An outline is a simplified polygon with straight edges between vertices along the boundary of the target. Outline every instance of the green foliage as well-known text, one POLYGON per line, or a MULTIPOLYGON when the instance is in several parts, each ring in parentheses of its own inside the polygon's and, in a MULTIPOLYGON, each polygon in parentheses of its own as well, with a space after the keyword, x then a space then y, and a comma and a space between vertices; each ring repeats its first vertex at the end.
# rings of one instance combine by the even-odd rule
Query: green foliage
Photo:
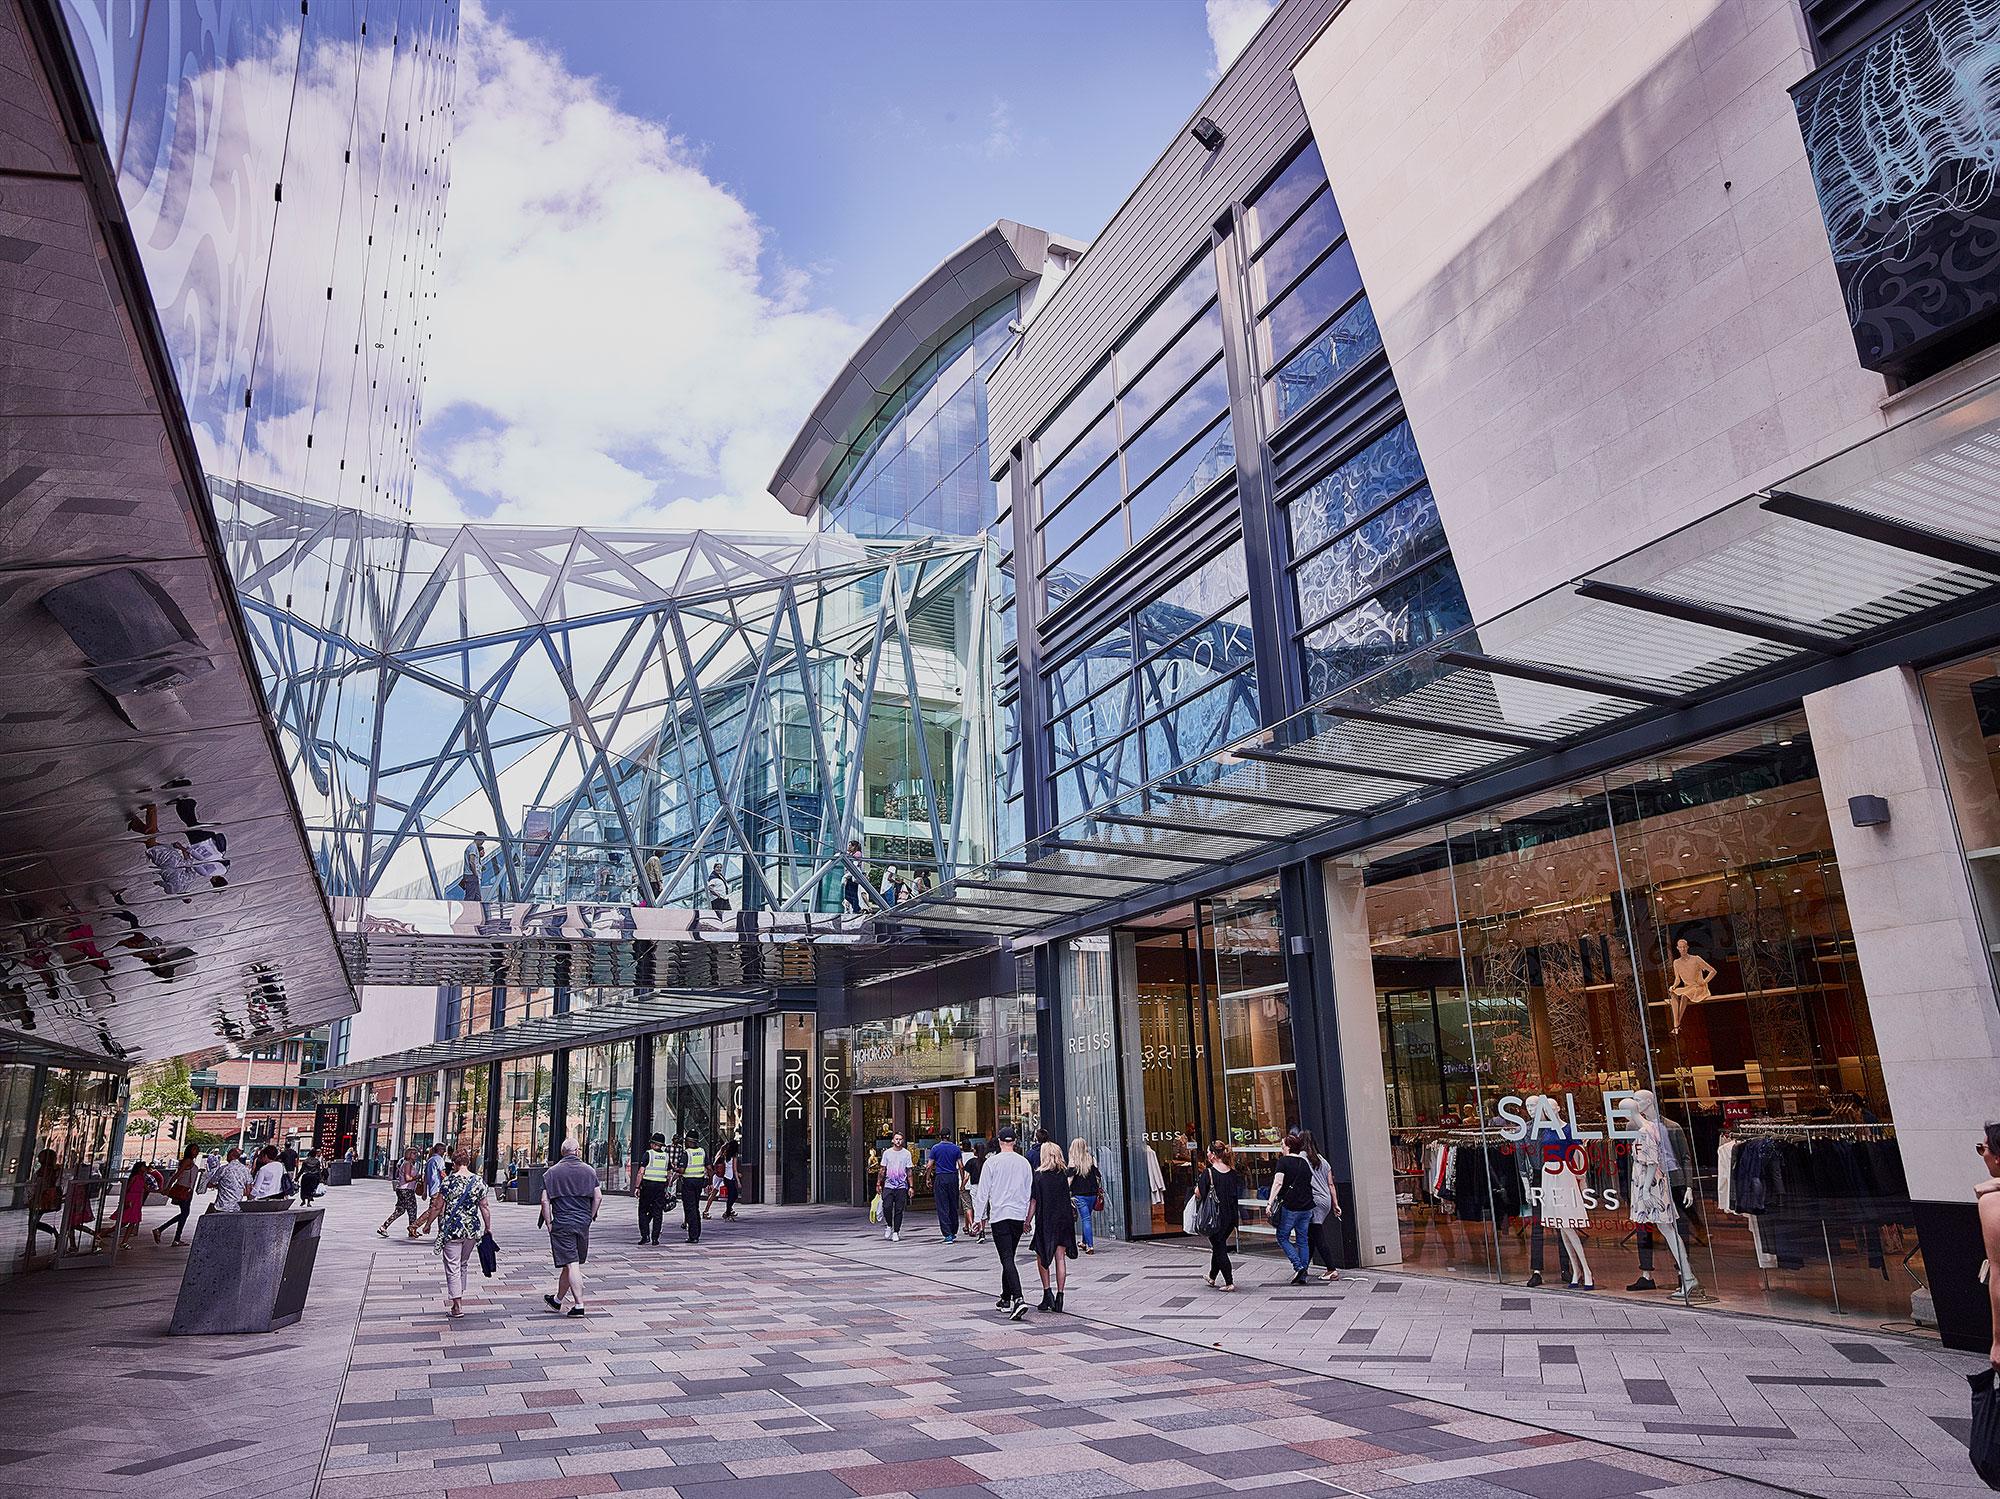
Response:
POLYGON ((178 1151, 188 1143, 189 1121, 199 1101, 190 1084, 190 1070, 183 1061, 170 1060, 144 1070, 134 1081, 127 1130, 128 1156, 139 1152, 178 1151))

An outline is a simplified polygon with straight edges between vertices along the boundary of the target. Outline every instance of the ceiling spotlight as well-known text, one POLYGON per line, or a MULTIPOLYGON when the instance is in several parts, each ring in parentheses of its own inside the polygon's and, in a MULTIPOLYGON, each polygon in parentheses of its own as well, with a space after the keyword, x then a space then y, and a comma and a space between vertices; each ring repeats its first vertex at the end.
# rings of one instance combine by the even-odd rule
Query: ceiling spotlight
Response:
POLYGON ((1223 144, 1225 138, 1224 133, 1212 119, 1204 115, 1198 118, 1190 128, 1189 134, 1207 151, 1214 152, 1223 144))

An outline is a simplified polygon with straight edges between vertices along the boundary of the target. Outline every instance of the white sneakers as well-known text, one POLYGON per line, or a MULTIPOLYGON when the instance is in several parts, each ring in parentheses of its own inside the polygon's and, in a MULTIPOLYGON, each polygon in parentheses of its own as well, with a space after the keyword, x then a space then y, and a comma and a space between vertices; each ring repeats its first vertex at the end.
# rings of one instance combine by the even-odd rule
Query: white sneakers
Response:
POLYGON ((889 1241, 893 1236, 893 1231, 885 1227, 884 1233, 883 1237, 885 1241, 889 1241))
POLYGON ((900 1232, 896 1232, 891 1235, 893 1241, 900 1242, 900 1232))

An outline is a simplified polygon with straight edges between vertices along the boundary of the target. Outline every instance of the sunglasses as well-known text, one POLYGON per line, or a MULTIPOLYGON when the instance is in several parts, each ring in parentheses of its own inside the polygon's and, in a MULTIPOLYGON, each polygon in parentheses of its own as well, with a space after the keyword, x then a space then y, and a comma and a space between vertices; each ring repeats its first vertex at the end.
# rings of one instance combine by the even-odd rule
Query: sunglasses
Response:
POLYGON ((1988 1154, 1989 1148, 1986 1142, 1982 1140, 1975 1144, 1975 1151, 1977 1155, 1984 1156, 1988 1154))

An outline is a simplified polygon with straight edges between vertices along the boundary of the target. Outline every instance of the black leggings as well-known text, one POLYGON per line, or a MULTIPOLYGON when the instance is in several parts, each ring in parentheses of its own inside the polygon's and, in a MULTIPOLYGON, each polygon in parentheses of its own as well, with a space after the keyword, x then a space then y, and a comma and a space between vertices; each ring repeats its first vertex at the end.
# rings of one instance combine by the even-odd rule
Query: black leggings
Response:
POLYGON ((1207 1235, 1212 1248, 1210 1268, 1208 1273, 1211 1278, 1220 1276, 1224 1284, 1233 1284, 1232 1266, 1227 1247, 1232 1231, 1225 1231, 1207 1235))
POLYGON ((1339 1267, 1336 1262, 1334 1248, 1334 1232, 1337 1221, 1330 1216, 1325 1220, 1312 1226, 1309 1236, 1311 1243, 1328 1271, 1337 1271, 1339 1267))
POLYGON ((177 1242, 182 1236, 182 1227, 188 1220, 191 1210, 192 1203, 190 1199, 179 1201, 177 1214, 171 1219, 156 1228, 155 1235, 156 1239, 162 1236, 168 1227, 174 1228, 177 1242))

